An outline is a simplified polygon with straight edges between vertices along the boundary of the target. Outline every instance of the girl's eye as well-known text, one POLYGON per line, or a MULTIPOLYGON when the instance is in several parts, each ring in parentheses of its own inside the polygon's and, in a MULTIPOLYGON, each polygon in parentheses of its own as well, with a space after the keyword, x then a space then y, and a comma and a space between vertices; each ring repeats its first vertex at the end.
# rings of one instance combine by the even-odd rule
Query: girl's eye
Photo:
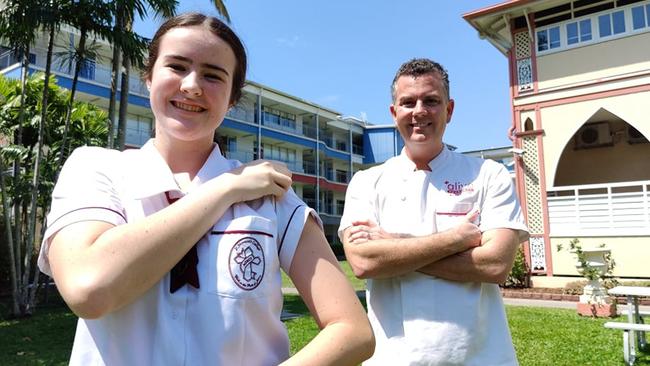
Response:
POLYGON ((214 80, 223 81, 223 79, 220 75, 216 74, 207 74, 206 73, 205 78, 209 80, 214 80))
POLYGON ((185 69, 186 68, 182 65, 178 64, 169 64, 166 66, 176 71, 184 71, 185 69))

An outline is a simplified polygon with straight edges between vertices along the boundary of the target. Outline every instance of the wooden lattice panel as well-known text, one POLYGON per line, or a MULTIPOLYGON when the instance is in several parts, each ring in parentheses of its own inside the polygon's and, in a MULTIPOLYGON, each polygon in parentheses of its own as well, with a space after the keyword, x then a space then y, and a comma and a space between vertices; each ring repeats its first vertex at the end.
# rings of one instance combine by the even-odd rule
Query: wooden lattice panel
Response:
POLYGON ((516 59, 520 59, 527 58, 531 57, 531 53, 530 40, 528 34, 529 33, 525 31, 515 34, 515 53, 516 59))
POLYGON ((540 180, 540 171, 538 157, 538 152, 536 136, 523 137, 523 147, 526 153, 523 155, 524 165, 524 177, 526 197, 527 217, 527 223, 531 234, 543 234, 544 228, 542 201, 542 196, 540 180))

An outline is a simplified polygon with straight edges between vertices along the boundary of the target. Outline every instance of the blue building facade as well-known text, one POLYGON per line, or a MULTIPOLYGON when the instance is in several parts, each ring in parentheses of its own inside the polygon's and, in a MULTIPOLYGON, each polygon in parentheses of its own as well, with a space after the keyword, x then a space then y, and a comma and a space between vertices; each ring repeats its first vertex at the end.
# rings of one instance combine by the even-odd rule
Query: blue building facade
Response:
MULTIPOLYGON (((403 143, 394 125, 376 126, 352 117, 342 117, 339 112, 282 92, 252 81, 247 81, 241 101, 229 111, 215 138, 225 156, 245 162, 260 158, 284 161, 293 172, 293 188, 300 197, 318 212, 323 220, 326 235, 331 244, 340 242, 336 234, 343 209, 345 194, 348 182, 356 171, 382 162, 399 153, 403 143)), ((133 70, 129 85, 126 143, 129 148, 136 148, 144 144, 152 135, 154 128, 154 118, 150 108, 147 88, 140 79, 137 71, 133 70)), ((110 45, 97 40, 101 46, 99 60, 86 60, 77 88, 77 98, 107 109, 110 86, 110 45)), ((20 63, 15 54, 7 47, 0 46, 0 72, 7 77, 20 78, 20 63)), ((67 64, 55 56, 52 68, 58 84, 66 89, 71 87, 74 65, 67 64)), ((44 71, 46 54, 45 39, 40 39, 32 48, 30 56, 30 72, 44 71)), ((60 45, 74 45, 78 40, 78 31, 69 27, 63 27, 57 38, 55 53, 64 51, 66 47, 60 45)))

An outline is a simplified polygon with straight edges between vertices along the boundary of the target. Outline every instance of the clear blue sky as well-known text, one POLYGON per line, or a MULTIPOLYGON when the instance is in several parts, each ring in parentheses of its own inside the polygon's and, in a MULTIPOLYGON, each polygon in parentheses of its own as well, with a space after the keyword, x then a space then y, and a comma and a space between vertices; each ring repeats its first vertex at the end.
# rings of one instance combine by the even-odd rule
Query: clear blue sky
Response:
MULTIPOLYGON (((248 79, 335 110, 344 115, 363 117, 372 124, 393 124, 388 109, 390 102, 390 84, 395 72, 401 63, 413 57, 429 57, 441 63, 449 70, 452 96, 456 102, 454 115, 446 133, 445 141, 464 151, 511 145, 506 135, 511 119, 506 57, 486 41, 479 39, 477 32, 461 17, 464 13, 497 3, 502 0, 342 0, 320 1, 278 0, 225 0, 232 22, 232 26, 244 42, 249 54, 249 68, 248 79)), ((210 0, 180 0, 180 11, 199 11, 215 15, 210 0)), ((136 24, 136 32, 151 38, 161 21, 155 19, 136 24)))

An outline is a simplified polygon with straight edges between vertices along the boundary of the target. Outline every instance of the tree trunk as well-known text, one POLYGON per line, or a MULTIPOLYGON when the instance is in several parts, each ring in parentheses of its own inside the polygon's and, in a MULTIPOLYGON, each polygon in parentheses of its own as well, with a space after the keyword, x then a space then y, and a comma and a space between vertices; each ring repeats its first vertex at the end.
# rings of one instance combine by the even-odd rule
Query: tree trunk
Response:
POLYGON ((64 129, 59 157, 59 166, 63 165, 66 153, 67 137, 69 130, 70 122, 78 80, 81 69, 85 61, 85 47, 87 35, 87 30, 83 27, 80 31, 79 45, 76 50, 75 61, 76 61, 72 84, 66 112, 64 129))
MULTIPOLYGON (((44 127, 47 117, 47 111, 49 87, 49 79, 51 72, 51 64, 53 52, 53 48, 56 28, 54 24, 50 24, 50 30, 43 93, 41 104, 41 117, 39 123, 38 138, 31 189, 30 215, 28 218, 28 224, 27 239, 25 245, 23 283, 24 289, 24 314, 31 314, 33 305, 30 300, 35 298, 36 287, 29 290, 30 281, 29 276, 31 272, 33 264, 33 258, 32 254, 34 246, 36 225, 36 217, 38 209, 38 193, 40 173, 40 169, 44 139, 44 127)), ((34 275, 38 279, 38 272, 34 275)), ((37 286, 36 282, 33 286, 37 286)))
MULTIPOLYGON (((130 58, 123 55, 122 65, 123 69, 120 92, 119 118, 118 123, 118 146, 119 150, 124 150, 125 146, 125 141, 127 118, 130 71, 130 58)), ((132 20, 127 19, 125 23, 125 30, 130 32, 132 28, 132 20)))
MULTIPOLYGON (((21 299, 20 280, 22 277, 22 270, 20 260, 22 256, 21 246, 22 240, 22 213, 21 209, 22 205, 22 201, 19 195, 15 194, 15 198, 13 204, 14 230, 12 243, 14 256, 12 263, 12 285, 16 288, 12 288, 13 292, 13 314, 16 316, 20 315, 20 297, 21 299)), ((18 126, 15 136, 15 145, 22 146, 22 138, 25 115, 25 107, 26 91, 29 63, 30 45, 26 44, 22 49, 21 84, 20 104, 18 126)), ((20 184, 20 178, 22 167, 21 161, 19 158, 14 161, 13 171, 14 183, 14 190, 17 190, 20 184)), ((13 230, 10 225, 6 230, 13 230)))
MULTIPOLYGON (((122 40, 120 36, 113 40, 113 51, 111 75, 111 85, 109 98, 108 117, 108 135, 107 148, 114 148, 114 132, 115 120, 116 98, 118 87, 118 80, 120 72, 120 66, 121 44, 122 40)), ((122 30, 122 16, 118 15, 116 18, 115 33, 116 34, 122 30)))
POLYGON ((11 221, 11 210, 8 198, 8 193, 4 177, 5 167, 4 161, 0 157, 0 190, 2 194, 3 218, 4 218, 6 238, 9 252, 10 262, 10 270, 12 294, 12 311, 14 315, 19 314, 17 276, 15 262, 16 264, 16 257, 14 251, 14 244, 11 221))

